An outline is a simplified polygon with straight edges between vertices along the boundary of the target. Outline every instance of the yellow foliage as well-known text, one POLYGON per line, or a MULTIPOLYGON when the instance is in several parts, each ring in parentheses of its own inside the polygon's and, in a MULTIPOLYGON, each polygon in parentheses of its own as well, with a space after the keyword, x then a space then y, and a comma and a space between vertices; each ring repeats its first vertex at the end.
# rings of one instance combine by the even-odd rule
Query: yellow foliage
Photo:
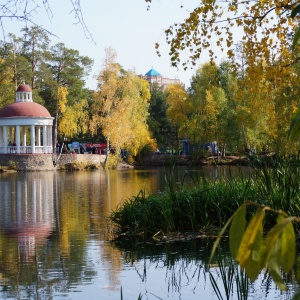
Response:
POLYGON ((115 150, 118 156, 121 149, 125 148, 135 155, 147 144, 151 143, 150 133, 147 126, 146 120, 148 116, 148 112, 150 95, 149 83, 135 75, 133 72, 121 70, 120 66, 115 62, 116 54, 114 50, 110 48, 107 49, 106 58, 98 78, 98 90, 93 94, 92 109, 93 117, 89 124, 91 132, 95 133, 97 128, 101 128, 104 135, 111 145, 115 150))
POLYGON ((169 106, 167 110, 167 116, 176 127, 177 125, 179 132, 179 137, 185 137, 186 133, 186 130, 188 126, 188 116, 191 112, 192 106, 191 101, 190 103, 188 94, 180 84, 172 84, 167 87, 166 91, 168 95, 167 98, 167 102, 169 106))
POLYGON ((89 106, 86 100, 82 100, 77 102, 74 105, 70 106, 66 106, 64 112, 61 116, 58 128, 59 133, 63 136, 67 136, 71 138, 76 135, 81 134, 85 134, 88 130, 88 111, 85 109, 89 106))
MULTIPOLYGON (((288 38, 289 33, 294 31, 298 25, 299 19, 298 15, 292 19, 289 15, 295 4, 291 1, 281 1, 277 0, 265 1, 260 0, 250 1, 221 1, 201 0, 194 9, 190 11, 189 15, 186 19, 171 26, 165 31, 167 43, 169 44, 172 64, 176 66, 182 64, 186 70, 188 64, 195 65, 204 53, 207 51, 211 59, 213 60, 218 50, 223 50, 227 46, 227 55, 234 63, 234 57, 238 54, 233 51, 232 46, 236 41, 243 41, 244 45, 244 53, 247 64, 248 71, 257 70, 257 60, 264 59, 267 65, 273 65, 279 70, 292 63, 296 59, 290 49, 290 42, 288 38), (185 55, 180 56, 183 51, 185 55)), ((272 75, 272 69, 267 69, 267 79, 272 75)))
POLYGON ((67 87, 61 86, 59 86, 57 92, 58 106, 61 113, 65 113, 66 109, 66 105, 67 101, 68 91, 67 87))

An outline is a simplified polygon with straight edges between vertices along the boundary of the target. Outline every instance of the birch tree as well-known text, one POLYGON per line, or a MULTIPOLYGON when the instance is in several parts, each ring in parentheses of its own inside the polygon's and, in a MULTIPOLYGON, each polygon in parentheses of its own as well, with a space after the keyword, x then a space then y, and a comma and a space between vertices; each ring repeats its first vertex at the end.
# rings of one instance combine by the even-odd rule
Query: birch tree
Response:
POLYGON ((109 156, 110 144, 114 149, 118 157, 122 148, 126 148, 131 151, 133 155, 137 155, 141 148, 152 141, 151 139, 146 121, 148 116, 148 111, 150 95, 149 86, 147 82, 137 77, 134 73, 124 71, 116 61, 117 56, 115 50, 111 48, 106 48, 106 56, 103 62, 103 67, 98 76, 98 87, 93 96, 92 115, 90 126, 91 134, 95 134, 100 127, 107 142, 107 159, 109 156))

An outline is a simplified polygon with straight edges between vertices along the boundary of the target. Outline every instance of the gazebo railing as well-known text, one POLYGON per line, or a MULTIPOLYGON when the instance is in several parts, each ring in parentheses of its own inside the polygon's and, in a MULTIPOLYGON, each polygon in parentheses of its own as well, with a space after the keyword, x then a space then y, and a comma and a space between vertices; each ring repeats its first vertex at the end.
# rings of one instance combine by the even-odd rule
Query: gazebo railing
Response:
MULTIPOLYGON (((5 147, 1 146, 3 147, 0 147, 0 154, 5 154, 3 153, 11 154, 19 154, 19 153, 17 153, 17 147, 15 146, 7 146, 5 152, 5 147)), ((37 153, 41 154, 48 153, 48 154, 53 152, 51 146, 47 146, 46 148, 46 153, 45 151, 44 146, 35 146, 35 153, 37 153)), ((32 154, 32 150, 31 146, 20 146, 20 155, 21 154, 32 154)))

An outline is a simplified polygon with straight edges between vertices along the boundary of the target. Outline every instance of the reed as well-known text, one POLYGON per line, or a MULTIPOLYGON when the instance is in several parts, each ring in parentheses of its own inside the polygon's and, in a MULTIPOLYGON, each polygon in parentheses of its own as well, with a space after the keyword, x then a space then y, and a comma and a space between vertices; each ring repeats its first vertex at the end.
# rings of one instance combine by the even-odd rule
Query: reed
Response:
POLYGON ((218 264, 218 268, 219 272, 218 276, 221 280, 223 287, 224 292, 223 294, 218 284, 211 271, 209 273, 210 280, 215 293, 219 300, 227 300, 232 299, 233 293, 237 298, 239 300, 248 300, 249 283, 249 279, 246 275, 244 270, 240 270, 236 264, 232 260, 228 262, 224 262, 224 259, 219 255, 218 264), (234 293, 234 283, 236 283, 236 290, 234 293))
MULTIPOLYGON (((123 297, 123 295, 122 286, 121 288, 120 294, 121 300, 125 299, 123 297)), ((141 292, 138 296, 137 300, 142 300, 142 297, 141 292)))
MULTIPOLYGON (((166 191, 158 195, 147 195, 142 191, 136 196, 127 199, 111 213, 109 218, 117 227, 117 234, 138 235, 148 237, 160 231, 167 233, 174 231, 219 231, 239 206, 245 201, 250 201, 269 206, 275 209, 281 209, 290 215, 300 215, 300 168, 281 158, 273 161, 272 163, 258 160, 251 165, 249 173, 245 175, 235 176, 230 175, 226 178, 218 178, 214 180, 202 177, 193 178, 193 187, 185 187, 183 179, 181 186, 175 188, 172 169, 166 170, 166 191)), ((267 225, 274 220, 267 220, 267 225)))

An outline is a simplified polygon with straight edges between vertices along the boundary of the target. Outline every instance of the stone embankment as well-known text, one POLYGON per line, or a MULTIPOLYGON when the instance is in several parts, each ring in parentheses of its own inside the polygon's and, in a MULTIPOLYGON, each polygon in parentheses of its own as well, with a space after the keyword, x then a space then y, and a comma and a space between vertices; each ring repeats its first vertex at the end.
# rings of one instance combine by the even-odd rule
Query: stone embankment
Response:
MULTIPOLYGON (((49 171, 65 169, 67 170, 96 169, 102 168, 104 164, 106 156, 105 155, 91 154, 63 154, 59 156, 48 154, 0 154, 0 170, 7 169, 19 171, 49 171)), ((181 165, 223 165, 245 165, 248 161, 246 157, 229 156, 223 158, 219 158, 215 156, 198 159, 183 155, 161 155, 153 154, 155 155, 150 155, 142 160, 138 165, 148 167, 148 166, 181 165)), ((121 169, 125 168, 129 168, 133 167, 125 163, 120 163, 117 168, 121 169)))
POLYGON ((57 156, 50 154, 0 154, 0 169, 8 169, 19 171, 51 171, 63 168, 69 165, 75 165, 79 166, 84 167, 100 168, 105 160, 106 155, 90 154, 63 154, 58 158, 57 156))
POLYGON ((16 154, 1 154, 0 157, 0 169, 3 165, 3 167, 8 167, 13 170, 22 171, 37 171, 54 170, 53 162, 53 158, 52 154, 24 154, 20 155, 16 154))

